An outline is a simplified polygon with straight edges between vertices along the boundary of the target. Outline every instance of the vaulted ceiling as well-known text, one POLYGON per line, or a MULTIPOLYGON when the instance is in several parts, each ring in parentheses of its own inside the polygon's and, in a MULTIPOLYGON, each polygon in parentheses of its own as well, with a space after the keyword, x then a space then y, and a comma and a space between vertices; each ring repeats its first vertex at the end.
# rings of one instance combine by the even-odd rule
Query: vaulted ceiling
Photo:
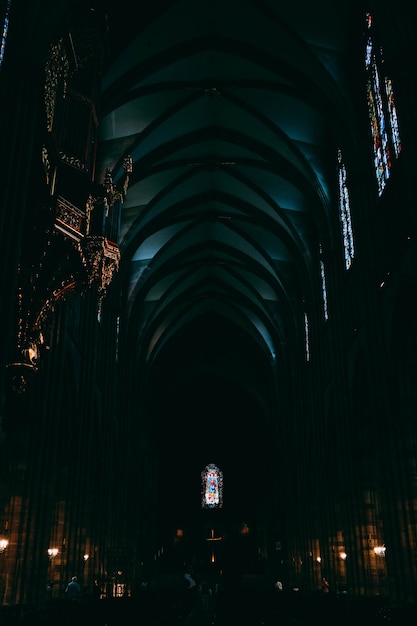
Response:
POLYGON ((126 300, 130 347, 147 367, 152 398, 161 411, 180 405, 185 430, 197 418, 216 415, 220 420, 233 410, 250 421, 256 412, 266 415, 275 364, 287 367, 303 329, 303 306, 319 297, 318 243, 332 248, 338 240, 336 152, 340 136, 346 145, 355 146, 355 115, 350 86, 351 73, 360 72, 362 15, 349 1, 336 6, 329 0, 296 3, 267 0, 153 1, 145 9, 128 0, 115 3, 109 22, 109 53, 103 82, 98 179, 110 168, 116 181, 122 174, 122 157, 130 155, 134 163, 127 196, 122 208, 120 248, 123 256, 120 272, 126 300))

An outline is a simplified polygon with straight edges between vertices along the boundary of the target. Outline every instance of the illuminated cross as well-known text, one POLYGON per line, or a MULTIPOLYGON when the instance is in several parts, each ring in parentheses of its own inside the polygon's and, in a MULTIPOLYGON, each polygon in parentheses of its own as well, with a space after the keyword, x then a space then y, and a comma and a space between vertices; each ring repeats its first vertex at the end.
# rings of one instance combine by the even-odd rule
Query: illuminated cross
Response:
POLYGON ((212 548, 211 551, 211 563, 215 563, 215 559, 214 542, 222 540, 222 537, 215 537, 214 530, 215 529, 211 529, 211 534, 209 538, 206 538, 206 541, 210 541, 211 543, 212 548))

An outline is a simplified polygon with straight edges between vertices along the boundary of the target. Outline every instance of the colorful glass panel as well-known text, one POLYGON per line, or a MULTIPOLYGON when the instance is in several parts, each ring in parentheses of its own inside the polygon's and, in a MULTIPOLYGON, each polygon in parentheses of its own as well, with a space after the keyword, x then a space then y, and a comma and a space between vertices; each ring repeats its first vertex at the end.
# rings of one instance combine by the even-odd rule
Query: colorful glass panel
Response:
POLYGON ((0 67, 3 61, 5 52, 7 35, 8 34, 9 20, 9 16, 11 4, 11 0, 7 0, 5 15, 4 19, 1 39, 0 50, 0 67))
POLYGON ((327 322, 328 319, 328 312, 327 293, 326 274, 325 269, 325 265, 323 259, 323 253, 322 246, 321 243, 319 248, 320 256, 320 270, 322 290, 323 310, 324 318, 327 322))
POLYGON ((306 361, 309 362, 310 360, 310 347, 309 326, 309 321, 307 313, 304 313, 304 320, 305 340, 305 345, 306 361))
POLYGON ((367 96, 369 116, 373 143, 374 161, 378 190, 378 195, 381 195, 390 176, 392 164, 392 153, 397 159, 401 150, 401 142, 393 89, 391 79, 386 76, 381 77, 384 62, 382 48, 376 49, 372 30, 373 24, 372 14, 366 13, 366 24, 368 32, 366 44, 365 61, 365 67, 368 75, 367 84, 367 96))
POLYGON ((342 230, 343 242, 344 248, 345 268, 349 270, 355 253, 354 246, 353 232, 350 209, 350 201, 349 192, 347 184, 347 172, 344 164, 341 150, 338 150, 338 175, 339 197, 339 214, 342 230))
POLYGON ((209 463, 201 473, 202 483, 202 508, 221 508, 223 503, 223 474, 216 465, 209 463))

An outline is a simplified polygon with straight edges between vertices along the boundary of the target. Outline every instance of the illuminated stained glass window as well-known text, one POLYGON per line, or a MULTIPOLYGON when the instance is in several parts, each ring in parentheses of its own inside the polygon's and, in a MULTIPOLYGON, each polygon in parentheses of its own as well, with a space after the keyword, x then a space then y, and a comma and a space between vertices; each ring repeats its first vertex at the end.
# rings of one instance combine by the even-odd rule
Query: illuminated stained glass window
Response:
POLYGON ((392 158, 398 158, 401 151, 401 143, 392 80, 383 74, 384 60, 382 47, 377 47, 374 40, 372 15, 367 12, 366 17, 367 34, 365 64, 367 75, 367 92, 368 108, 373 142, 374 160, 379 196, 381 195, 390 176, 392 164, 392 158))
POLYGON ((221 508, 223 503, 223 474, 216 465, 209 463, 201 473, 202 485, 202 508, 221 508))
POLYGON ((328 320, 328 312, 327 293, 326 274, 325 270, 325 266, 323 258, 323 254, 322 245, 320 244, 319 252, 320 254, 320 271, 321 279, 322 291, 323 311, 325 320, 328 320))
POLYGON ((310 360, 310 348, 309 327, 309 321, 307 313, 304 313, 304 320, 305 340, 305 345, 306 359, 308 363, 310 360))
POLYGON ((11 0, 7 0, 6 8, 1 37, 0 52, 0 67, 3 61, 5 52, 7 35, 8 31, 9 23, 9 16, 11 4, 11 0))
POLYGON ((342 230, 345 264, 346 269, 349 269, 352 263, 354 256, 354 245, 352 224, 350 210, 350 202, 349 193, 347 185, 347 175, 345 166, 343 160, 341 150, 338 150, 338 175, 339 197, 339 213, 342 230))

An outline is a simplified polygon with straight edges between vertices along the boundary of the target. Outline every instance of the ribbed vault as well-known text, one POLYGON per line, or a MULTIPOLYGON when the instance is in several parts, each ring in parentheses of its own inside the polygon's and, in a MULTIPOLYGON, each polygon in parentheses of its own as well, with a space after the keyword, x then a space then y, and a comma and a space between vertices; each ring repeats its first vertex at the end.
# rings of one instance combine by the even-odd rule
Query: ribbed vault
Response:
POLYGON ((349 92, 349 36, 354 8, 347 3, 334 12, 332 2, 278 5, 270 0, 197 3, 185 0, 151 4, 135 22, 129 12, 132 3, 122 0, 110 19, 110 55, 103 82, 98 179, 110 168, 115 180, 122 176, 123 157, 130 154, 134 165, 120 223, 122 261, 119 275, 125 298, 123 325, 133 365, 145 389, 157 438, 163 426, 168 441, 180 447, 180 454, 198 445, 200 466, 211 452, 205 436, 210 419, 219 426, 211 451, 225 461, 227 450, 243 461, 254 438, 261 447, 270 438, 270 421, 279 415, 279 396, 289 390, 276 388, 278 380, 292 380, 294 359, 303 359, 304 310, 313 311, 320 296, 319 245, 325 241, 327 251, 341 245, 337 214, 336 156, 339 136, 344 135, 344 145, 355 145, 355 132, 349 92), (240 446, 234 446, 227 432, 240 432, 240 446), (246 428, 238 429, 243 415, 246 428))

